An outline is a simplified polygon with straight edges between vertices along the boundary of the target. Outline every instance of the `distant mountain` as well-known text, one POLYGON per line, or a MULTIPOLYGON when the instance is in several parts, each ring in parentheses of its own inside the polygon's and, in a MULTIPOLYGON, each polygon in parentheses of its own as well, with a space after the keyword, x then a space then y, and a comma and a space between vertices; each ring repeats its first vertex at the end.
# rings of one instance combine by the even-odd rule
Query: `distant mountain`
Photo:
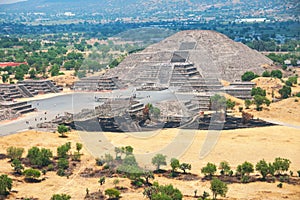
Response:
POLYGON ((140 19, 140 18, 147 19, 151 18, 162 19, 180 19, 192 15, 212 17, 219 17, 219 18, 231 16, 236 17, 243 14, 244 16, 251 17, 252 14, 256 16, 265 16, 261 14, 264 10, 268 10, 265 15, 275 12, 274 17, 277 12, 288 13, 289 9, 299 6, 299 0, 233 0, 154 0, 29 0, 27 1, 4 5, 0 5, 0 12, 15 13, 44 13, 48 14, 47 18, 54 18, 58 15, 65 12, 73 12, 77 18, 87 19, 83 17, 89 16, 89 20, 94 18, 90 16, 102 15, 107 19, 127 18, 130 17, 140 19))
MULTIPOLYGON (((92 12, 110 9, 124 9, 125 12, 129 7, 133 12, 134 10, 144 12, 158 8, 162 11, 168 9, 171 11, 172 8, 176 8, 180 10, 189 8, 191 9, 195 9, 202 5, 212 5, 229 4, 233 2, 240 2, 244 4, 248 4, 250 2, 247 0, 239 0, 241 1, 233 0, 172 0, 174 1, 166 0, 105 0, 107 1, 101 0, 102 1, 96 0, 29 0, 24 2, 20 2, 13 4, 5 5, 1 5, 0 10, 30 11, 55 12, 65 10, 75 11, 76 10, 88 11, 92 12)), ((261 4, 265 4, 274 3, 280 0, 254 0, 251 2, 256 2, 261 4)))

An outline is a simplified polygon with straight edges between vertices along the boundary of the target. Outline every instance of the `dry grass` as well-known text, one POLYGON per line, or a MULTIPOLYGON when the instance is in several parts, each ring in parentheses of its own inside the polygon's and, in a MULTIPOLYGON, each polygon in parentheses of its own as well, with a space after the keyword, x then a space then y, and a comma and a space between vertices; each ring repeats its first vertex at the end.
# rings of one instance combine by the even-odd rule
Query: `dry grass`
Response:
MULTIPOLYGON (((198 131, 190 148, 179 158, 181 162, 187 162, 192 164, 192 173, 200 175, 201 168, 208 162, 218 163, 224 160, 228 161, 234 169, 238 165, 246 160, 255 163, 263 158, 268 161, 273 161, 275 157, 283 157, 288 158, 292 161, 291 168, 294 172, 300 169, 300 145, 299 130, 279 126, 271 127, 226 131, 222 131, 222 134, 216 146, 208 156, 201 160, 199 158, 199 152, 206 136, 206 131, 198 131)), ((83 149, 83 155, 81 164, 77 165, 73 175, 69 179, 57 176, 54 172, 49 172, 45 175, 46 180, 39 183, 30 184, 24 182, 22 177, 15 177, 11 174, 12 169, 7 159, 0 161, 0 173, 10 174, 8 175, 14 179, 13 189, 19 193, 12 193, 9 199, 14 199, 22 197, 36 197, 40 199, 49 199, 53 193, 66 193, 71 195, 75 199, 84 199, 86 188, 91 192, 95 192, 101 189, 102 191, 108 188, 114 187, 113 182, 114 178, 107 178, 106 182, 103 186, 99 186, 97 178, 84 178, 79 176, 79 173, 86 168, 96 168, 94 158, 90 156, 87 150, 83 149)), ((290 199, 296 199, 300 194, 300 187, 286 184, 281 190, 276 187, 277 183, 267 183, 258 182, 249 184, 229 184, 228 199, 283 199, 287 197, 290 199)), ((81 141, 76 133, 70 133, 68 138, 60 138, 57 134, 28 131, 28 132, 7 136, 0 138, 0 153, 5 153, 6 148, 10 146, 24 147, 26 150, 33 146, 45 147, 50 148, 56 155, 56 147, 68 141, 72 142, 74 151, 75 143, 81 141)), ((143 140, 123 134, 107 133, 105 135, 113 144, 121 146, 126 145, 132 145, 137 153, 141 153, 154 151, 170 142, 178 133, 178 129, 170 129, 162 131, 146 140, 143 140)), ((197 189, 199 194, 209 190, 209 182, 195 181, 184 182, 176 180, 156 176, 156 180, 163 184, 167 184, 171 183, 182 191, 184 195, 193 195, 194 190, 197 189)), ((130 185, 130 181, 126 179, 120 178, 120 182, 119 186, 124 186, 130 189, 122 194, 123 199, 139 199, 143 198, 142 189, 134 190, 130 185)), ((185 197, 185 199, 194 199, 191 197, 185 197)))

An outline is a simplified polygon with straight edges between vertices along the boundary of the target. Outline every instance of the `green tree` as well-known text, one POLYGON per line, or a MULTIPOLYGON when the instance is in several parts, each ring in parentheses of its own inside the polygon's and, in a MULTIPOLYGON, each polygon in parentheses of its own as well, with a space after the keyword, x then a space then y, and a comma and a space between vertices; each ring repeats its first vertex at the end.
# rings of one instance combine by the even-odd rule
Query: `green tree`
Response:
POLYGON ((76 143, 76 149, 78 153, 78 155, 83 146, 81 143, 76 143))
POLYGON ((212 163, 208 162, 206 166, 201 169, 201 173, 202 173, 206 176, 210 177, 210 178, 216 173, 217 169, 216 165, 212 163))
POLYGON ((24 73, 22 69, 21 68, 17 68, 15 74, 15 79, 20 80, 18 81, 23 80, 24 80, 24 73))
POLYGON ((160 166, 168 164, 166 162, 166 157, 168 156, 161 154, 156 154, 152 159, 152 164, 156 166, 156 170, 160 170, 160 166))
POLYGON ((59 74, 60 69, 59 65, 55 64, 54 64, 49 71, 50 72, 52 77, 54 76, 58 76, 59 74))
POLYGON ((172 174, 174 174, 178 167, 179 168, 180 167, 180 163, 178 159, 174 158, 172 158, 171 161, 170 165, 171 165, 172 170, 172 174))
POLYGON ((132 155, 133 154, 133 150, 134 150, 132 146, 125 146, 125 149, 123 151, 125 152, 126 156, 128 155, 132 155))
POLYGON ((103 175, 98 181, 99 184, 102 185, 105 183, 105 177, 103 175))
POLYGON ((113 183, 115 186, 116 188, 117 186, 120 182, 120 180, 119 179, 115 179, 114 178, 113 183))
POLYGON ((244 81, 250 81, 258 77, 259 77, 259 76, 255 74, 255 73, 251 71, 248 71, 244 73, 241 78, 243 82, 244 81))
POLYGON ((63 125, 59 125, 57 129, 58 133, 61 134, 61 137, 65 137, 65 132, 66 134, 69 130, 69 128, 67 126, 63 125))
POLYGON ((254 167, 252 163, 246 161, 242 164, 237 166, 237 172, 241 174, 242 176, 247 175, 248 177, 250 173, 254 172, 254 167))
POLYGON ((74 68, 76 64, 74 60, 69 60, 71 61, 68 61, 64 63, 64 67, 66 70, 70 70, 74 68))
POLYGON ((120 198, 120 194, 122 193, 118 192, 120 191, 114 188, 110 188, 112 189, 106 189, 105 191, 105 195, 108 195, 110 199, 114 198, 115 199, 119 199, 120 198))
POLYGON ((263 88, 257 87, 256 88, 252 88, 251 92, 251 96, 259 95, 262 96, 266 96, 266 90, 261 89, 263 88))
POLYGON ((263 178, 263 180, 265 180, 267 175, 269 174, 273 174, 274 173, 273 170, 273 166, 270 162, 269 164, 263 159, 264 160, 260 160, 256 165, 256 170, 260 172, 263 178))
POLYGON ((142 175, 143 178, 144 176, 147 185, 149 185, 149 179, 154 179, 155 178, 153 172, 151 171, 144 171, 142 175))
POLYGON ((279 70, 272 70, 271 73, 271 77, 273 77, 281 79, 282 77, 282 72, 279 70))
POLYGON ((9 74, 2 74, 2 82, 5 83, 7 82, 9 78, 9 74))
POLYGON ((67 154, 71 148, 71 143, 69 142, 66 143, 57 148, 57 157, 60 158, 67 158, 68 156, 67 154))
POLYGON ((32 68, 29 72, 30 78, 32 79, 36 78, 36 74, 37 74, 35 70, 33 69, 32 68))
POLYGON ((0 195, 5 195, 9 194, 10 189, 11 191, 12 185, 12 179, 7 176, 7 175, 4 174, 0 176, 0 195))
POLYGON ((66 194, 54 194, 51 198, 50 200, 70 200, 71 198, 71 196, 66 194))
POLYGON ((211 182, 211 184, 210 188, 213 194, 213 199, 216 199, 218 195, 225 197, 228 190, 228 188, 227 184, 218 179, 214 178, 211 182))
POLYGON ((280 89, 279 92, 282 98, 284 99, 288 98, 291 94, 291 87, 284 85, 283 88, 280 89))
POLYGON ((281 174, 286 171, 288 171, 290 166, 291 162, 289 159, 281 158, 282 157, 277 157, 273 163, 274 168, 277 173, 277 174, 281 174))
POLYGON ((26 179, 31 182, 33 182, 41 176, 41 172, 38 170, 30 168, 31 169, 27 169, 23 171, 23 175, 24 174, 26 179))
POLYGON ((115 159, 117 160, 121 160, 123 151, 121 147, 115 147, 115 151, 116 157, 115 159))
POLYGON ((222 161, 219 166, 219 169, 221 169, 220 173, 223 175, 228 175, 231 169, 229 163, 226 161, 222 161))
POLYGON ((297 81, 298 77, 296 76, 291 76, 293 77, 289 77, 288 80, 289 81, 293 84, 297 84, 297 81))
POLYGON ((18 159, 14 159, 11 164, 11 165, 14 169, 14 172, 17 174, 21 175, 22 173, 22 171, 24 168, 20 160, 18 159))
POLYGON ((191 164, 187 163, 181 163, 180 166, 181 171, 182 170, 185 175, 186 171, 187 170, 191 170, 191 164))
POLYGON ((46 149, 44 148, 40 149, 37 147, 32 147, 32 148, 28 150, 28 152, 27 157, 32 165, 37 165, 35 166, 42 167, 47 166, 51 163, 51 159, 53 156, 52 151, 50 149, 46 149))
POLYGON ((253 101, 256 106, 256 110, 258 111, 262 110, 261 105, 263 104, 267 104, 265 105, 269 106, 271 102, 264 96, 259 95, 255 95, 254 98, 254 100, 253 101))
POLYGON ((24 148, 20 148, 11 146, 12 147, 8 147, 6 151, 7 151, 7 155, 11 160, 11 161, 15 159, 21 159, 22 156, 24 152, 24 148))

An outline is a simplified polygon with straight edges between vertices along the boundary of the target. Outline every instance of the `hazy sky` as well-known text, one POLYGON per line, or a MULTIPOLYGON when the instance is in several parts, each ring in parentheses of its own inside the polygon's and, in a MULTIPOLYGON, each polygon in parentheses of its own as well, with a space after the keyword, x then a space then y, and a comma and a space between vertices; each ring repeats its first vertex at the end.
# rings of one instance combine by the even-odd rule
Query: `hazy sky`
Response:
POLYGON ((25 0, 0 0, 0 4, 8 4, 22 1, 27 1, 25 0))

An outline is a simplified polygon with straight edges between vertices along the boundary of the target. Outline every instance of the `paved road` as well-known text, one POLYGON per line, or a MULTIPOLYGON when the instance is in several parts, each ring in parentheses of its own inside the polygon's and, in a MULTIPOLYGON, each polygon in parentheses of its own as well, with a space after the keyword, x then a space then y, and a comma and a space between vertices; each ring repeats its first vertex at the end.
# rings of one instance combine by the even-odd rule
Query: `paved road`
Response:
POLYGON ((133 89, 128 89, 126 90, 118 90, 110 92, 80 93, 67 94, 49 98, 45 99, 37 100, 30 101, 33 107, 37 107, 38 111, 27 115, 19 119, 6 123, 0 125, 0 136, 3 136, 20 132, 26 130, 30 127, 36 127, 37 124, 42 122, 49 121, 54 118, 58 115, 62 115, 66 112, 75 113, 80 112, 83 108, 89 109, 93 109, 97 106, 101 104, 101 102, 96 102, 95 99, 100 97, 104 98, 127 97, 131 96, 135 93, 137 97, 142 103, 146 104, 150 102, 154 103, 172 99, 183 99, 188 98, 187 95, 183 95, 175 96, 172 92, 168 90, 160 91, 153 92, 153 91, 148 92, 136 91, 133 89))

